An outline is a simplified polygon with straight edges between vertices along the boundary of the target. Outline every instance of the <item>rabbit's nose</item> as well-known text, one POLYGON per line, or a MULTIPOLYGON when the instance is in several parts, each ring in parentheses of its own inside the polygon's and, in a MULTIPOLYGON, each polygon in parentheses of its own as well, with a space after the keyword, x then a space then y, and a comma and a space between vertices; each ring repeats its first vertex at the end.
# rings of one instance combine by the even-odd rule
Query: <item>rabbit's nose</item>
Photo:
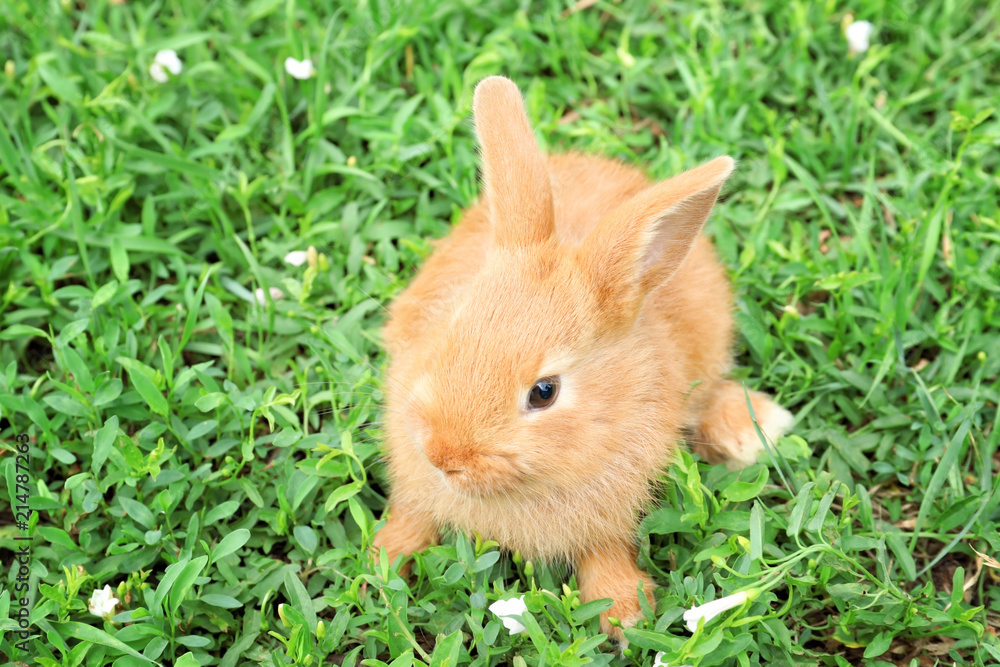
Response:
POLYGON ((460 463, 458 455, 449 444, 438 439, 433 439, 426 443, 424 447, 424 452, 430 463, 447 474, 460 473, 463 467, 460 463))

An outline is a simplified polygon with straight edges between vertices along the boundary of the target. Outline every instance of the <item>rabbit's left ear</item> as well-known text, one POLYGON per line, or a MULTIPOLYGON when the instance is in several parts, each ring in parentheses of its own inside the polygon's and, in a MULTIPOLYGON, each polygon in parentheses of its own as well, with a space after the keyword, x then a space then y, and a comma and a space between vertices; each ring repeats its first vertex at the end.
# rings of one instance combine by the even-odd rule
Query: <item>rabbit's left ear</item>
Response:
POLYGON ((538 146, 525 111, 520 91, 512 81, 500 76, 491 76, 480 82, 474 91, 473 110, 476 131, 481 147, 483 179, 485 199, 489 206, 494 239, 500 246, 524 246, 542 242, 552 236, 554 215, 551 189, 545 157, 538 146))
POLYGON ((723 156, 666 181, 661 182, 634 196, 602 219, 580 248, 579 257, 589 280, 604 299, 637 308, 649 292, 669 280, 685 260, 711 212, 721 188, 735 166, 731 157, 723 156))

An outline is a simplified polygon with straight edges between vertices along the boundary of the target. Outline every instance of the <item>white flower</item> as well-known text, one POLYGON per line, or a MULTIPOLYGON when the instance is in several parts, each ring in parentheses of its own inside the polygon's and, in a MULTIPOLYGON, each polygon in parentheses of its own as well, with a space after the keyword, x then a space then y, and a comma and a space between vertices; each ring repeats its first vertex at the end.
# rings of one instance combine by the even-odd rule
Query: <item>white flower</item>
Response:
POLYGON ((291 57, 287 57, 284 64, 286 72, 291 76, 297 79, 303 80, 311 78, 315 74, 315 70, 310 59, 299 61, 291 57))
MULTIPOLYGON (((282 299, 286 296, 285 295, 282 290, 276 287, 269 287, 269 293, 272 301, 282 299)), ((254 295, 258 304, 266 304, 266 297, 263 288, 259 288, 255 290, 254 295)))
POLYGON ((284 258, 285 263, 298 267, 305 263, 308 259, 308 251, 291 251, 284 258))
MULTIPOLYGON (((655 654, 654 660, 653 667, 673 667, 668 663, 663 660, 664 652, 659 652, 655 654)), ((678 667, 692 667, 689 665, 679 665, 678 667)))
POLYGON ((119 603, 118 599, 114 597, 111 587, 107 583, 103 589, 96 589, 91 596, 89 603, 89 609, 90 613, 108 620, 113 614, 115 609, 119 603))
POLYGON ((690 632, 695 632, 697 628, 699 619, 705 618, 706 624, 719 614, 743 604, 749 597, 748 592, 742 591, 692 608, 688 610, 683 614, 683 618, 690 632))
POLYGON ((874 29, 873 24, 867 21, 855 21, 848 25, 844 32, 849 48, 849 53, 856 54, 864 53, 869 47, 869 39, 874 29))
POLYGON ((501 619, 504 625, 509 631, 511 635, 523 632, 526 628, 520 621, 521 614, 528 610, 524 602, 524 595, 519 598, 515 598, 507 600, 498 600, 489 606, 489 610, 501 619))
POLYGON ((160 50, 156 54, 152 63, 149 68, 150 76, 156 81, 160 83, 164 83, 168 81, 167 70, 175 76, 180 74, 183 68, 182 62, 174 50, 160 50))

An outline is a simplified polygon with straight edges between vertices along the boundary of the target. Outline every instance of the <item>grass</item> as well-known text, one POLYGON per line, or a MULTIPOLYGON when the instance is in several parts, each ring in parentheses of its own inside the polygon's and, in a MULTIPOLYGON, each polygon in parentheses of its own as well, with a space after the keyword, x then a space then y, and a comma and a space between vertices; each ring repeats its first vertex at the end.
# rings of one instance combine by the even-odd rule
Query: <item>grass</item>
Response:
POLYGON ((0 101, 0 472, 0 540, 6 572, 0 595, 0 651, 8 664, 89 665, 386 664, 510 665, 652 664, 656 653, 672 665, 983 665, 1000 663, 999 530, 1000 216, 998 212, 1000 49, 1000 3, 967 1, 690 3, 598 2, 594 5, 371 2, 329 10, 300 1, 2 2, 0 101), (539 138, 550 148, 598 152, 643 165, 658 179, 725 152, 741 162, 709 226, 739 294, 739 378, 775 393, 798 417, 770 463, 732 474, 682 455, 661 504, 642 522, 640 564, 656 576, 657 601, 621 656, 597 632, 601 603, 581 606, 566 568, 525 562, 471 536, 453 536, 418 557, 410 580, 367 556, 388 485, 378 461, 382 310, 477 193, 476 151, 468 119, 472 86, 494 72, 510 75, 522 86, 539 138), (680 619, 685 608, 750 587, 756 598, 691 634, 680 619), (485 607, 510 593, 525 594, 527 633, 510 636, 485 607), (877 26, 870 51, 848 57, 840 26, 849 11, 877 26), (159 49, 176 49, 185 71, 162 85, 147 70, 159 49), (109 584, 122 602, 109 621, 87 613, 91 592, 109 584), (318 75, 298 82, 282 71, 285 57, 313 58, 318 75), (291 268, 281 258, 313 244, 320 253, 314 265, 291 268), (16 505, 33 507, 28 532, 15 525, 16 505), (256 304, 253 290, 274 287, 286 296, 256 304), (12 555, 30 543, 27 573, 12 555), (17 635, 21 607, 29 616, 30 634, 17 635))

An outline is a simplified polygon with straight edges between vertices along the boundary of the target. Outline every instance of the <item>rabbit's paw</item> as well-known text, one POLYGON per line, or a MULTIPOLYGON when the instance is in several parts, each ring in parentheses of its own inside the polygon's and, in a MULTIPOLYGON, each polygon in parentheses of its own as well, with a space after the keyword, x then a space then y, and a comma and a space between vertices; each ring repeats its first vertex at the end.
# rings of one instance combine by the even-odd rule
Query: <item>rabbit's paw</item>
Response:
MULTIPOLYGON (((700 415, 692 443, 692 449, 711 463, 725 463, 731 471, 754 464, 764 448, 750 415, 747 405, 743 387, 732 381, 723 381, 712 394, 700 415)), ((749 397, 757 423, 769 442, 773 443, 786 434, 794 422, 794 416, 767 395, 756 391, 749 391, 749 397)))
POLYGON ((643 590, 651 607, 655 604, 653 598, 654 583, 650 576, 638 568, 635 563, 636 554, 633 549, 622 547, 597 550, 578 560, 576 564, 578 582, 583 603, 610 597, 614 602, 613 606, 600 615, 600 630, 617 642, 625 642, 622 630, 635 624, 644 617, 638 596, 638 584, 642 582, 643 590), (609 621, 610 616, 620 619, 621 627, 612 626, 609 621))
MULTIPOLYGON (((384 511, 389 514, 386 523, 375 535, 372 544, 376 562, 380 555, 381 548, 385 547, 390 563, 400 555, 408 556, 414 552, 422 550, 437 542, 438 532, 436 527, 420 514, 408 511, 403 507, 392 506, 384 511)), ((410 562, 401 564, 399 574, 404 577, 409 575, 410 562)))

